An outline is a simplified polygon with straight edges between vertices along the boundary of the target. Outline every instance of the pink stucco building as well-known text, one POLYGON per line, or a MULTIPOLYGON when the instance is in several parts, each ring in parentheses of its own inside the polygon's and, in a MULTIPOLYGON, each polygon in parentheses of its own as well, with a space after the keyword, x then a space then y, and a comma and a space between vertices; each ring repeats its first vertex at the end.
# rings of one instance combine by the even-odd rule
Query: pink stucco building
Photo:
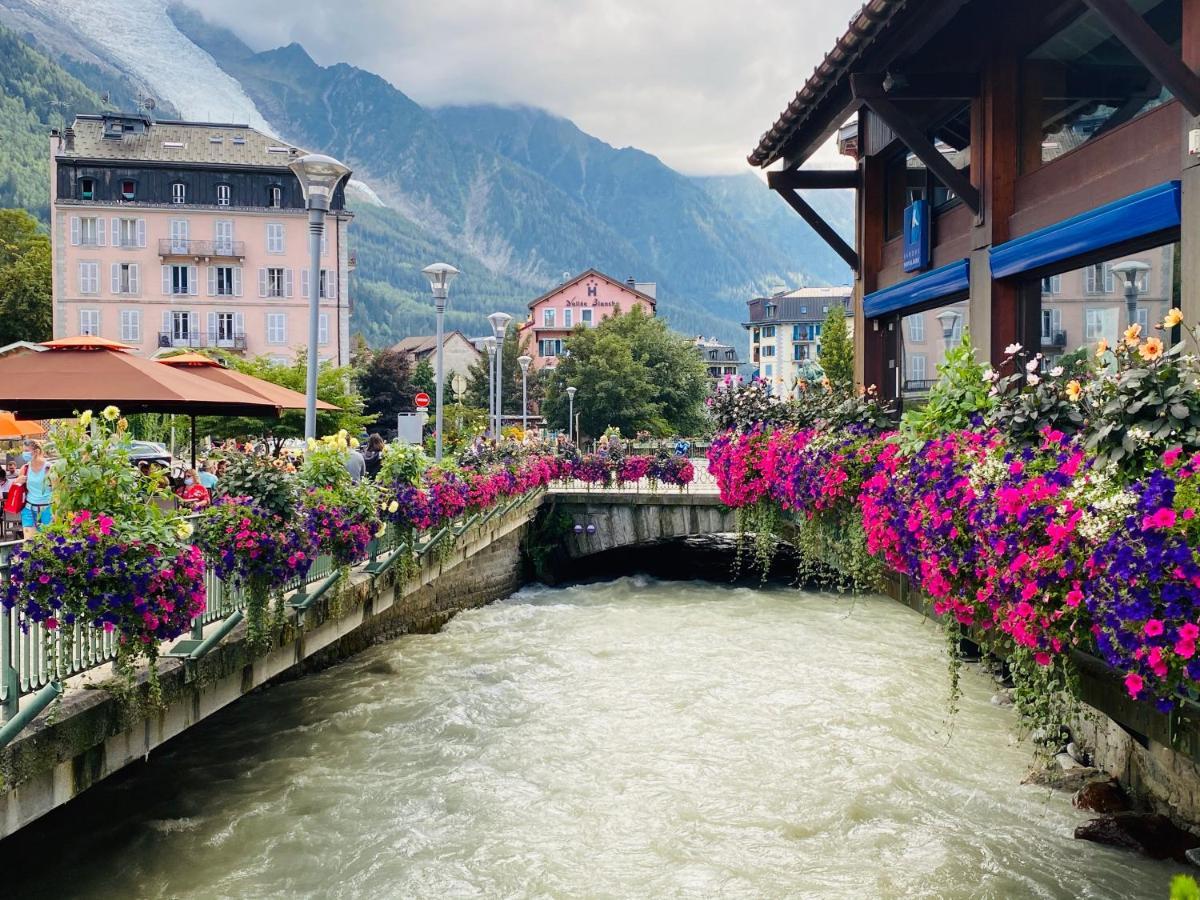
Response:
POLYGON ((648 315, 655 315, 656 287, 655 283, 637 282, 631 277, 624 283, 594 269, 589 269, 583 273, 562 283, 529 303, 530 318, 522 327, 522 340, 529 336, 528 352, 536 369, 555 366, 563 351, 563 343, 573 329, 578 326, 588 327, 617 312, 624 313, 638 306, 648 315))
MULTIPOLYGON (((308 331, 309 261, 307 215, 300 186, 287 164, 301 151, 244 125, 154 120, 145 115, 79 115, 70 127, 51 136, 51 231, 53 247, 54 336, 90 333, 131 344, 146 356, 172 348, 213 348, 288 361, 311 343, 308 331)), ((345 210, 343 189, 339 188, 327 219, 320 276, 323 290, 316 350, 321 359, 345 365, 349 360, 349 304, 346 286, 352 265, 345 234, 352 215, 345 210)))

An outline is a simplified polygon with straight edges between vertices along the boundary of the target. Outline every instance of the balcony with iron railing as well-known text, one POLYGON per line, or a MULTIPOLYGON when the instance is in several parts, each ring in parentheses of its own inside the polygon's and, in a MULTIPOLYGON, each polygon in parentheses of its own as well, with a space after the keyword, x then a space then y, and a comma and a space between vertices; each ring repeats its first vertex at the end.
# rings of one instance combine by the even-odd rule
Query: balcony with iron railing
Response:
POLYGON ((162 257, 182 257, 198 259, 245 259, 245 241, 207 240, 196 240, 173 238, 163 238, 158 241, 158 254, 162 257))
POLYGON ((247 339, 244 332, 225 333, 198 331, 187 332, 169 331, 159 332, 158 343, 159 348, 185 348, 189 349, 204 348, 211 348, 237 350, 243 351, 247 349, 247 339))
POLYGON ((1041 335, 1041 344, 1043 347, 1059 349, 1065 348, 1067 341, 1067 335, 1065 330, 1057 329, 1048 332, 1043 331, 1041 335))

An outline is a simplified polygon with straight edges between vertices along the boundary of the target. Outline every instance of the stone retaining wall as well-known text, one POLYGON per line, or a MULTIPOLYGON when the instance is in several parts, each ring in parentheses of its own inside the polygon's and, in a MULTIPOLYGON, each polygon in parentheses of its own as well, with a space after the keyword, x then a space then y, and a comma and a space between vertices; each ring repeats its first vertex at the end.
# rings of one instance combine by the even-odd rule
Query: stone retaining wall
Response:
POLYGON ((107 776, 146 757, 154 749, 250 691, 274 679, 298 675, 346 657, 379 640, 408 632, 434 632, 461 610, 477 607, 515 592, 524 581, 522 542, 543 498, 537 494, 503 516, 476 526, 457 539, 454 549, 441 561, 427 556, 402 584, 394 567, 375 579, 359 570, 307 610, 301 623, 294 618, 280 630, 271 652, 256 658, 247 648, 244 622, 200 661, 161 659, 158 664, 164 707, 148 717, 138 702, 122 702, 106 690, 70 690, 0 753, 3 792, 0 796, 0 839, 73 798, 107 776))

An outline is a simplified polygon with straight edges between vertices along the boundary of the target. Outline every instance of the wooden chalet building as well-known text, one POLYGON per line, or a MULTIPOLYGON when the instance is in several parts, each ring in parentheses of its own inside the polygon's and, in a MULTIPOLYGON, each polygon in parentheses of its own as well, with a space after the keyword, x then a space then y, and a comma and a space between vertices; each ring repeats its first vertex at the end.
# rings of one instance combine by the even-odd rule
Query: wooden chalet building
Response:
POLYGON ((857 374, 862 383, 879 385, 885 396, 904 396, 927 366, 926 344, 933 356, 966 328, 982 359, 1000 360, 1011 342, 1042 350, 1050 366, 1056 356, 1104 337, 1113 340, 1130 319, 1153 325, 1171 304, 1181 306, 1188 322, 1200 321, 1200 32, 1199 0, 869 0, 749 157, 751 165, 772 169, 767 181, 853 267, 857 374), (799 196, 798 189, 853 188, 857 195, 856 246, 848 246, 799 196), (834 134, 857 168, 845 171, 806 169, 805 162, 834 134))

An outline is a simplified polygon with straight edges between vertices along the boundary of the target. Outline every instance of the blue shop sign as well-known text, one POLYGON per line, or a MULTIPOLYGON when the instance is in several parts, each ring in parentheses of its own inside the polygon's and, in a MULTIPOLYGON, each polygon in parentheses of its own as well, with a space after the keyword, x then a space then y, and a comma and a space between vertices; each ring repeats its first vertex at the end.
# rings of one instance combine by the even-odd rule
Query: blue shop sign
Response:
POLYGON ((930 205, 926 199, 918 199, 905 208, 903 234, 903 270, 907 272, 924 270, 929 267, 931 251, 930 205))

